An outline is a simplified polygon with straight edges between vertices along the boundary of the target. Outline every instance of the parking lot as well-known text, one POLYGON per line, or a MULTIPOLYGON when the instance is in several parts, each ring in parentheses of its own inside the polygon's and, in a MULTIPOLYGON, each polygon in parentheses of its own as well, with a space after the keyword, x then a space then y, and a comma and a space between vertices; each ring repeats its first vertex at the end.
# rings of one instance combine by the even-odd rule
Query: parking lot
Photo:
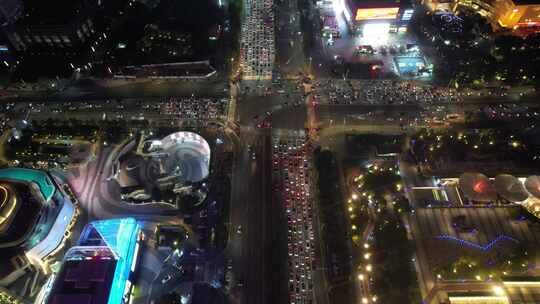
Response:
POLYGON ((289 303, 313 303, 313 281, 312 272, 314 268, 315 251, 314 244, 315 237, 313 227, 313 212, 311 196, 309 188, 309 164, 307 156, 310 148, 306 141, 306 136, 290 136, 273 139, 273 174, 276 182, 274 188, 276 196, 280 198, 285 207, 288 224, 288 258, 289 286, 289 303))

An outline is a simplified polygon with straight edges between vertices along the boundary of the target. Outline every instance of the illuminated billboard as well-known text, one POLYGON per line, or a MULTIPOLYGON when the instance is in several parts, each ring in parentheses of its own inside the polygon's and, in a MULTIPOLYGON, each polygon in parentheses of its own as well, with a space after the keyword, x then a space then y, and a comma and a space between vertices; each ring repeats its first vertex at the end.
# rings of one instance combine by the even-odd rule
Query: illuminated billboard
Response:
POLYGON ((405 21, 409 21, 411 19, 414 12, 414 10, 412 9, 408 9, 403 12, 402 19, 400 20, 405 21))
POLYGON ((355 21, 370 20, 380 20, 395 19, 397 16, 400 7, 392 7, 390 8, 374 8, 358 9, 356 14, 355 21))

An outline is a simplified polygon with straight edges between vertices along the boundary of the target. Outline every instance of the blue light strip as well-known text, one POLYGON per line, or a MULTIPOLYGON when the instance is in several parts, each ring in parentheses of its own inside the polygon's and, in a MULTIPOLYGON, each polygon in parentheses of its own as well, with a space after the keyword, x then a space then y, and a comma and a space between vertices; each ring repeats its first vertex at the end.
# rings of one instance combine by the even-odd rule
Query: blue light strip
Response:
POLYGON ((507 240, 512 241, 516 243, 520 242, 516 239, 512 237, 505 235, 501 234, 487 244, 483 246, 476 243, 449 235, 441 235, 436 237, 437 239, 452 240, 457 242, 461 245, 469 246, 470 247, 484 251, 484 252, 489 250, 498 242, 502 240, 507 240))
POLYGON ((118 258, 108 300, 108 304, 118 304, 122 303, 127 281, 131 270, 131 265, 133 261, 137 238, 140 227, 134 218, 117 219, 98 221, 91 223, 100 234, 111 250, 115 253, 118 258))

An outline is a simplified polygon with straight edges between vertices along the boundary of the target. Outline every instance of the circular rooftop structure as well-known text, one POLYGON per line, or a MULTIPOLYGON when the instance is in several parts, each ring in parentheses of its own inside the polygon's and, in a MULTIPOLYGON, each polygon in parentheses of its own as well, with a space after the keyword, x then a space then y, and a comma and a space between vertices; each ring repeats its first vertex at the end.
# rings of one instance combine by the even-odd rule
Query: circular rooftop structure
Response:
POLYGON ((489 178, 482 174, 478 173, 465 173, 459 177, 459 186, 462 191, 466 197, 472 200, 482 202, 488 202, 496 199, 496 193, 494 188, 489 178))
POLYGON ((502 174, 495 177, 495 183, 494 183, 497 193, 505 199, 511 202, 522 202, 526 200, 529 196, 529 195, 522 183, 515 177, 511 175, 507 174, 502 174))
POLYGON ((525 187, 528 192, 533 196, 536 198, 540 199, 540 176, 536 175, 533 175, 528 177, 525 181, 525 187))
POLYGON ((193 182, 198 182, 208 177, 211 153, 209 143, 201 136, 192 132, 176 132, 162 139, 158 144, 160 147, 158 154, 164 154, 163 161, 164 171, 171 175, 179 177, 186 181, 193 182))

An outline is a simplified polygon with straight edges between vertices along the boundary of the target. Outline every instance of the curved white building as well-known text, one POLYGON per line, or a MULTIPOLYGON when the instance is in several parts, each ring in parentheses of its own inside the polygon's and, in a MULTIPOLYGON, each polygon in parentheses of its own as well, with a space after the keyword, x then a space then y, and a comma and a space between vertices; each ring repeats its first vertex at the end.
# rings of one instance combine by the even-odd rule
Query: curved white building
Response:
POLYGON ((154 156, 163 156, 162 160, 163 170, 172 176, 177 176, 186 181, 193 182, 198 182, 208 177, 211 153, 210 147, 207 141, 201 136, 192 132, 177 132, 171 134, 159 141, 152 141, 149 151, 154 156))

